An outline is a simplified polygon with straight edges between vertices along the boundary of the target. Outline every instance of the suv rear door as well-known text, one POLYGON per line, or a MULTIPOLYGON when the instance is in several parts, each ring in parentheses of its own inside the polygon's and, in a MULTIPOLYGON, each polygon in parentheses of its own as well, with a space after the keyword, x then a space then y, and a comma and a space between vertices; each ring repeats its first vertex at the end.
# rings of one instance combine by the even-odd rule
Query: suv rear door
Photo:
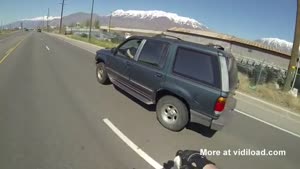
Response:
POLYGON ((182 45, 177 47, 177 49, 173 63, 173 66, 168 74, 166 79, 165 86, 172 87, 171 91, 175 91, 189 103, 190 109, 199 112, 206 114, 211 117, 215 116, 214 115, 214 109, 216 100, 219 98, 221 93, 220 68, 218 57, 219 56, 215 53, 205 49, 194 48, 189 46, 182 45))
MULTIPOLYGON (((238 73, 237 68, 236 61, 232 54, 227 53, 226 56, 220 56, 220 60, 224 57, 226 61, 225 62, 227 63, 223 63, 227 68, 227 71, 224 71, 224 74, 228 74, 228 82, 224 82, 224 81, 221 83, 228 83, 228 90, 226 91, 225 92, 223 88, 222 96, 227 97, 226 105, 224 111, 225 112, 227 112, 234 109, 236 106, 236 99, 234 98, 235 92, 238 86, 238 73)), ((221 64, 222 64, 222 62, 220 63, 221 64)))
POLYGON ((239 81, 238 80, 238 75, 237 64, 235 58, 232 56, 234 55, 228 54, 226 60, 228 70, 229 78, 229 88, 230 92, 235 93, 233 92, 237 89, 239 81))
POLYGON ((147 99, 152 101, 154 99, 154 95, 157 89, 159 89, 165 77, 165 73, 163 73, 163 69, 165 64, 169 46, 169 43, 157 40, 147 39, 144 43, 140 53, 137 57, 137 62, 133 62, 130 66, 130 81, 131 85, 135 88, 137 92, 147 98, 147 99))

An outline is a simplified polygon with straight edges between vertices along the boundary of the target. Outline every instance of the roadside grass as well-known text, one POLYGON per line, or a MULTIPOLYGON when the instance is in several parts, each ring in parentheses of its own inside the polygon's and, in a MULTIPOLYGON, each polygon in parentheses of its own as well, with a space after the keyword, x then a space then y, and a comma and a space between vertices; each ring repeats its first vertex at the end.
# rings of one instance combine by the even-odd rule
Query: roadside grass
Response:
POLYGON ((109 42, 111 41, 100 40, 93 38, 92 38, 90 42, 89 41, 87 37, 82 37, 78 35, 68 35, 69 38, 70 36, 70 38, 82 41, 94 44, 98 46, 100 46, 106 48, 110 48, 117 47, 118 45, 117 43, 109 42))
POLYGON ((255 89, 251 88, 249 79, 246 75, 239 73, 240 86, 239 87, 238 91, 248 94, 261 99, 286 108, 292 111, 296 112, 300 114, 300 98, 299 96, 296 98, 287 93, 282 91, 282 90, 276 88, 275 84, 271 84, 257 85, 255 89))
POLYGON ((0 36, 11 33, 15 32, 15 30, 0 30, 0 36))

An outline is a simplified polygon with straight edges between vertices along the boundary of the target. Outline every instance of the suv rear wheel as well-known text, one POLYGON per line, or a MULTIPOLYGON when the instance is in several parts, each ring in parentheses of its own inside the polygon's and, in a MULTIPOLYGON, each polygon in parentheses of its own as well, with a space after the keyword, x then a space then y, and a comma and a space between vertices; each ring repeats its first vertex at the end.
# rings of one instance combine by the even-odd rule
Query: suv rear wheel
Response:
POLYGON ((109 80, 105 67, 105 64, 102 62, 101 62, 97 64, 96 69, 96 77, 98 82, 102 84, 106 84, 110 81, 109 80))
POLYGON ((161 98, 160 98, 156 106, 156 110, 157 116, 158 121, 166 128, 173 131, 179 131, 183 129, 187 124, 189 120, 189 116, 188 114, 189 112, 186 106, 182 101, 177 98, 173 96, 165 96, 161 98))

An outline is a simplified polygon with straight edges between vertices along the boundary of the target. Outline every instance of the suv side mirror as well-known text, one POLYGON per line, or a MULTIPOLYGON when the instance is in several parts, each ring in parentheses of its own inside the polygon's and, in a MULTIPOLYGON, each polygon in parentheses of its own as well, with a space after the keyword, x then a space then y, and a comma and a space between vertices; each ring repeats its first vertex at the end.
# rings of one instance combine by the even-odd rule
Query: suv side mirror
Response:
POLYGON ((117 50, 117 48, 112 48, 111 51, 112 54, 116 54, 117 50))

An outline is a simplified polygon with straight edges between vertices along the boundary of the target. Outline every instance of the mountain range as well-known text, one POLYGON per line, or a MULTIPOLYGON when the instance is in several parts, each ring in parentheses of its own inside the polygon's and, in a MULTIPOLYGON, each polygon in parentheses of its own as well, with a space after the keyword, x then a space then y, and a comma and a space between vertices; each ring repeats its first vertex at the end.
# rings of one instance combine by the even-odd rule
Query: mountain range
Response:
MULTIPOLYGON (((111 15, 105 16, 100 16, 96 14, 93 15, 94 20, 99 20, 101 26, 108 26, 111 17, 111 26, 118 27, 128 28, 145 29, 151 30, 164 31, 170 28, 175 27, 180 27, 193 29, 208 30, 206 26, 199 22, 194 19, 177 15, 177 14, 157 10, 149 11, 130 10, 126 11, 122 10, 115 10, 111 15)), ((47 18, 46 16, 39 17, 27 19, 23 19, 19 21, 9 24, 10 27, 20 27, 21 23, 23 23, 23 27, 30 28, 42 27, 43 25, 46 26, 47 18)), ((78 13, 71 14, 63 17, 63 24, 67 26, 73 24, 80 23, 84 25, 91 18, 89 13, 78 12, 78 13)), ((48 18, 49 26, 59 26, 60 17, 54 17, 52 16, 48 18)))
POLYGON ((257 41, 255 42, 261 43, 265 45, 269 46, 284 53, 291 54, 292 46, 293 48, 293 43, 289 42, 288 41, 277 38, 262 38, 254 41, 257 41))
MULTIPOLYGON (((155 10, 151 11, 131 10, 126 11, 122 10, 115 10, 111 15, 101 16, 94 14, 94 20, 99 20, 101 26, 108 26, 111 17, 111 26, 116 27, 128 28, 143 29, 151 30, 164 31, 168 29, 173 27, 177 27, 210 31, 208 27, 194 19, 177 15, 178 14, 173 13, 155 10)), ((282 52, 290 54, 291 53, 292 43, 281 39, 275 38, 262 38, 254 41, 269 46, 282 52)), ((46 26, 47 20, 47 16, 25 19, 9 24, 10 27, 20 27, 21 23, 23 23, 23 27, 30 28, 35 28, 39 27, 46 26)), ((91 18, 89 13, 78 12, 63 17, 63 24, 66 26, 74 25, 77 23, 84 25, 91 18)), ((50 26, 58 27, 60 22, 60 17, 54 16, 49 16, 48 21, 50 26)))

